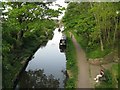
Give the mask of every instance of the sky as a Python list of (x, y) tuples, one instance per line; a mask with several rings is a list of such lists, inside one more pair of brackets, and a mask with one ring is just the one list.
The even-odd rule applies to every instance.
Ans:
[[(63, 7), (67, 8), (67, 6), (68, 4), (64, 2), (66, 0), (56, 0), (55, 3), (54, 1), (52, 6), (50, 6), (48, 7), (56, 10), (59, 8), (57, 4), (58, 4)], [(54, 19), (58, 19), (58, 20), (62, 19), (63, 15), (64, 17), (65, 11), (62, 11), (62, 14), (57, 18), (52, 18)]]
[[(53, 4), (51, 6), (49, 6), (49, 8), (57, 10), (58, 8), (60, 8), (58, 5), (62, 6), (63, 7), (67, 8), (67, 3), (64, 2), (65, 0), (46, 0), (46, 1), (53, 1)], [(53, 18), (53, 19), (58, 19), (58, 20), (62, 19), (63, 16), (64, 16), (65, 11), (62, 11), (62, 14), (58, 18)], [(7, 9), (2, 12), (6, 12), (9, 11)], [(0, 0), (0, 1), (7, 1), (7, 0)], [(9, 0), (8, 1), (9, 1)], [(32, 0), (31, 1), (32, 1)]]

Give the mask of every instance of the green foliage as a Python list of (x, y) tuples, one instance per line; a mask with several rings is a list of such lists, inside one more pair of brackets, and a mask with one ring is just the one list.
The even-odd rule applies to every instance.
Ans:
[[(11, 88), (13, 87), (13, 83), (17, 75), (23, 67), (27, 59), (29, 57), (34, 53), (39, 46), (44, 46), (48, 40), (52, 37), (52, 32), (54, 29), (56, 25), (56, 23), (51, 19), (53, 17), (57, 17), (59, 14), (58, 10), (53, 10), (48, 8), (46, 4), (41, 2), (42, 3), (38, 3), (20, 2), (5, 2), (7, 3), (2, 3), (5, 10), (6, 6), (13, 7), (10, 9), (8, 9), (8, 12), (4, 12), (1, 14), (8, 16), (7, 18), (3, 17), (2, 20), (2, 24), (3, 30), (2, 35), (3, 39), (2, 48), (2, 53), (3, 59), (2, 57), (3, 67), (3, 88)], [(47, 14), (48, 17), (50, 16), (50, 18), (46, 18), (46, 12), (50, 14)]]
[[(24, 72), (24, 75), (22, 75), (20, 81), (18, 85), (20, 85), (22, 89), (23, 88), (32, 88), (34, 84), (35, 88), (58, 88), (59, 86), (59, 81), (60, 80), (56, 79), (55, 78), (52, 74), (48, 76), (45, 74), (44, 75), (44, 70), (39, 70), (33, 71), (29, 70), (28, 72)], [(39, 80), (39, 82), (36, 82), (36, 80)]]
[(95, 59), (93, 58), (99, 58), (103, 57), (109, 53), (110, 53), (111, 49), (105, 49), (103, 53), (100, 49), (101, 48), (97, 48), (97, 49), (92, 50), (87, 53), (87, 57)]
[[(120, 24), (119, 22), (120, 12), (117, 14), (116, 12), (120, 10), (120, 3), (115, 3), (111, 2), (107, 3), (102, 3), (82, 2), (80, 3), (74, 2), (69, 3), (69, 4), (65, 13), (65, 15), (62, 20), (62, 21), (64, 24), (66, 32), (72, 32), (77, 40), (85, 51), (87, 55), (87, 58), (103, 58), (103, 57), (111, 52), (113, 51), (111, 50), (115, 50), (119, 41), (120, 40), (116, 39), (119, 38), (119, 34), (117, 38), (117, 32), (119, 30)], [(114, 76), (111, 76), (111, 72), (108, 71), (106, 72), (108, 76), (107, 76), (109, 80), (107, 83), (103, 83), (103, 85), (97, 87), (99, 88), (96, 89), (101, 88), (110, 88), (114, 87), (112, 80), (115, 78), (111, 78)], [(74, 63), (71, 62), (67, 64), (70, 66), (69, 69)], [(71, 58), (71, 53), (69, 57)], [(69, 82), (70, 83), (71, 83), (71, 81)], [(72, 59), (71, 60), (72, 62)]]
[(66, 54), (67, 66), (67, 70), (69, 70), (71, 75), (68, 79), (66, 84), (66, 88), (76, 88), (76, 84), (78, 72), (78, 70), (76, 58), (76, 53), (75, 55), (76, 51), (75, 53), (75, 48), (70, 37), (68, 33), (67, 34), (67, 49)]
[[(118, 40), (117, 37), (117, 31), (120, 25), (118, 23), (118, 18), (120, 14), (116, 14), (116, 11), (119, 11), (120, 7), (119, 5), (120, 3), (112, 3), (114, 2), (106, 3), (100, 3), (82, 2), (80, 3), (72, 2), (68, 5), (64, 18), (63, 16), (63, 22), (67, 31), (72, 31), (77, 39), (77, 40), (84, 49), (88, 54), (87, 56), (91, 58), (103, 57), (104, 56), (110, 52), (110, 51), (111, 50), (118, 46), (117, 45)], [(109, 50), (108, 50), (109, 48), (111, 49)]]
[(75, 82), (74, 78), (69, 78), (67, 81), (66, 88), (75, 88)]
[(114, 64), (111, 68), (112, 80), (112, 84), (114, 87), (118, 87), (118, 82), (120, 69), (119, 68), (120, 64), (116, 63), (118, 64)]
[(97, 84), (96, 87), (95, 85), (96, 89), (102, 88), (100, 89), (104, 88), (102, 89), (106, 88), (109, 89), (107, 88), (111, 88), (113, 90), (113, 89), (118, 87), (118, 77), (119, 79), (118, 72), (119, 72), (118, 69), (118, 64), (114, 64), (111, 68), (110, 70), (106, 70), (105, 73), (105, 74), (107, 81), (106, 82), (102, 82), (99, 84)]

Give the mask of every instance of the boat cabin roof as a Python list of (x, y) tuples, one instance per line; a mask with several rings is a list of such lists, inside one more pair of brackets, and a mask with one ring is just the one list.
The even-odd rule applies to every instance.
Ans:
[(61, 39), (65, 39), (66, 41), (66, 36), (63, 34), (61, 38)]

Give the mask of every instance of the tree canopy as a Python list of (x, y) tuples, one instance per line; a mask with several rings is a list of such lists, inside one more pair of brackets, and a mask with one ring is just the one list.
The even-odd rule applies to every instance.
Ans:
[[(3, 40), (2, 47), (3, 65), (3, 87), (11, 87), (13, 86), (13, 82), (16, 76), (16, 72), (17, 74), (18, 72), (23, 65), (20, 63), (24, 60), (23, 58), (30, 56), (35, 49), (40, 45), (45, 44), (52, 36), (52, 32), (56, 26), (57, 25), (55, 21), (51, 18), (56, 17), (58, 17), (59, 13), (60, 15), (61, 10), (55, 10), (51, 9), (48, 7), (50, 3), (36, 2), (2, 2), (3, 9), (2, 14), (2, 28), (3, 26), (2, 33)], [(9, 84), (10, 83), (12, 84)]]
[(120, 27), (119, 19), (120, 17), (120, 12), (119, 14), (120, 7), (120, 3), (115, 3), (111, 2), (105, 3), (99, 3), (83, 2), (79, 3), (75, 2), (73, 2), (68, 5), (64, 18), (62, 20), (65, 26), (66, 30), (71, 31), (77, 34), (81, 43), (86, 49), (90, 51), (91, 50), (99, 48), (102, 52), (101, 53), (107, 48), (115, 48), (117, 45), (118, 39), (118, 34), (117, 32)]

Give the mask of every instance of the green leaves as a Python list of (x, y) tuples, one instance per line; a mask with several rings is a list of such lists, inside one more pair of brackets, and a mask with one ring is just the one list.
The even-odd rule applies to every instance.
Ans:
[[(116, 14), (115, 12), (118, 8), (118, 3), (88, 3), (90, 2), (86, 3), (82, 3), (84, 2), (78, 3), (73, 2), (69, 4), (64, 17), (63, 20), (64, 23), (66, 28), (70, 30), (77, 30), (77, 34), (79, 35), (81, 34), (85, 39), (90, 40), (92, 40), (87, 42), (90, 43), (94, 43), (95, 45), (95, 41), (100, 40), (100, 37), (102, 37), (101, 39), (103, 43), (103, 46), (106, 42), (106, 41), (110, 42), (110, 38), (109, 37), (113, 36), (113, 33), (115, 29), (115, 25), (116, 21), (114, 21), (115, 16), (116, 18)], [(111, 30), (112, 27), (112, 32)]]
[[(57, 17), (59, 15), (59, 11), (53, 10), (48, 8), (45, 3), (34, 3), (16, 2), (9, 2), (7, 3), (3, 3), (5, 8), (7, 8), (6, 6), (12, 7), (12, 9), (9, 9), (8, 12), (6, 12), (3, 14), (9, 17), (7, 19), (3, 18), (2, 21), (3, 32), (2, 33), (3, 41), (2, 45), (3, 65), (3, 72), (5, 76), (2, 78), (4, 79), (3, 83), (3, 87), (5, 87), (12, 88), (13, 80), (16, 76), (16, 75), (21, 68), (22, 67), (24, 67), (21, 64), (21, 60), (24, 60), (23, 57), (29, 57), (33, 52), (39, 45), (44, 46), (49, 38), (52, 38), (52, 31), (53, 31), (56, 24), (53, 19), (52, 21), (51, 19), (53, 17)], [(46, 14), (48, 17), (52, 17), (51, 18), (46, 18)], [(10, 74), (7, 74), (8, 73)]]
[[(60, 14), (59, 13), (58, 11), (47, 8), (46, 4), (42, 3), (31, 3), (15, 2), (17, 3), (7, 2), (9, 3), (4, 3), (4, 6), (8, 6), (13, 8), (7, 12), (9, 13), (5, 13), (8, 15), (8, 18), (5, 24), (6, 24), (6, 28), (5, 32), (9, 32), (9, 35), (13, 38), (14, 38), (19, 41), (20, 40), (21, 40), (25, 33), (32, 33), (32, 30), (39, 30), (43, 33), (46, 31), (41, 31), (46, 28), (46, 30), (54, 27), (52, 26), (56, 24), (52, 22), (54, 21), (48, 20), (46, 20), (46, 14), (49, 17), (56, 17)], [(53, 24), (48, 24), (50, 22)], [(4, 26), (3, 28), (5, 28)], [(14, 26), (14, 30), (13, 28)], [(9, 27), (9, 31), (8, 29)]]

